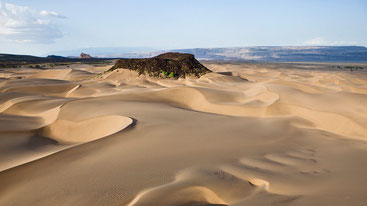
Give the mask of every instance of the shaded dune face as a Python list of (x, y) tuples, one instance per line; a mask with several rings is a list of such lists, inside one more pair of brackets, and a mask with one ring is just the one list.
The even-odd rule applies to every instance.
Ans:
[(282, 68), (280, 64), (274, 66), (208, 63), (204, 66), (214, 71), (198, 78), (191, 76), (175, 79), (163, 79), (120, 68), (105, 72), (112, 66), (100, 68), (73, 64), (69, 69), (41, 70), (5, 70), (0, 81), (0, 205), (67, 205), (184, 206), (193, 205), (197, 206), (286, 205), (362, 205), (367, 201), (365, 197), (366, 185), (359, 183), (367, 181), (367, 143), (367, 76), (365, 72), (355, 73), (315, 70)]
[[(117, 115), (107, 115), (101, 114), (83, 119), (83, 115), (74, 114), (67, 118), (60, 119), (59, 116), (63, 106), (76, 99), (69, 98), (69, 95), (76, 91), (82, 85), (65, 80), (71, 78), (76, 73), (83, 72), (82, 70), (60, 69), (54, 70), (43, 70), (27, 76), (19, 80), (9, 80), (0, 88), (1, 92), (0, 119), (0, 132), (6, 135), (13, 133), (31, 133), (31, 135), (25, 139), (36, 138), (44, 139), (48, 138), (54, 141), (49, 141), (50, 145), (40, 145), (40, 147), (50, 147), (55, 148), (50, 150), (46, 149), (44, 154), (48, 154), (83, 143), (98, 139), (115, 133), (123, 129), (132, 124), (133, 120), (128, 117)], [(9, 165), (14, 166), (30, 159), (22, 156), (13, 158), (26, 159), (17, 161), (12, 165), (7, 157), (0, 169), (8, 169)], [(33, 152), (32, 149), (27, 148), (27, 145), (18, 145), (26, 148), (24, 153)], [(36, 159), (42, 157), (43, 151), (36, 151), (42, 155), (35, 155)], [(82, 119), (78, 121), (74, 121), (75, 115)], [(92, 108), (88, 113), (93, 113), (95, 108)], [(93, 76), (93, 72), (88, 74)]]

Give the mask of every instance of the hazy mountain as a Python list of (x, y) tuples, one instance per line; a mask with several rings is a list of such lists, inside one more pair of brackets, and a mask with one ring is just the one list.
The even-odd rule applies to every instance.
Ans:
[(159, 50), (160, 49), (156, 49), (148, 47), (98, 47), (94, 48), (81, 48), (70, 50), (60, 51), (50, 52), (50, 54), (54, 55), (67, 56), (71, 56), (75, 57), (79, 56), (82, 52), (90, 54), (91, 56), (104, 58), (105, 57), (113, 57), (116, 55), (120, 55), (130, 53), (136, 53), (151, 52)]
[(222, 61), (226, 60), (237, 61), (266, 61), (309, 62), (313, 61), (320, 62), (367, 62), (367, 48), (360, 46), (316, 46), (312, 47), (294, 46), (287, 47), (275, 46), (260, 46), (258, 47), (247, 47), (225, 48), (205, 48), (183, 49), (147, 52), (129, 52), (115, 53), (111, 52), (99, 55), (100, 57), (127, 58), (136, 58), (151, 57), (170, 51), (188, 53), (194, 54), (197, 59), (202, 60), (213, 60)]
[(74, 63), (78, 62), (91, 63), (98, 63), (109, 59), (97, 58), (68, 58), (60, 56), (52, 55), (50, 55), (46, 57), (40, 57), (28, 55), (6, 54), (0, 53), (0, 68), (14, 68), (19, 67), (23, 65), (35, 64), (52, 63)]
[(318, 47), (254, 47), (232, 48), (191, 49), (179, 50), (177, 51), (191, 53), (200, 59), (213, 60), (231, 60), (262, 61), (295, 61), (299, 62), (306, 61), (310, 61), (331, 62), (336, 61), (340, 62), (351, 61), (367, 61), (367, 47), (351, 46), (322, 46)]
[[(66, 51), (55, 52), (46, 60), (48, 61), (62, 58), (61, 56), (65, 57), (70, 56), (78, 57), (81, 52), (85, 52), (94, 57), (105, 58), (149, 58), (167, 52), (177, 52), (194, 54), (196, 59), (203, 60), (226, 61), (258, 61), (281, 62), (367, 62), (367, 48), (362, 46), (316, 46), (312, 47), (298, 46), (291, 46), (287, 47), (279, 46), (259, 46), (255, 47), (246, 47), (224, 48), (201, 48), (187, 49), (165, 50), (157, 50), (150, 48), (144, 47), (104, 48), (88, 48)], [(11, 61), (15, 59), (30, 59), (37, 62), (34, 58), (38, 58), (39, 57), (16, 55), (9, 55), (1, 54), (0, 59), (2, 61)]]

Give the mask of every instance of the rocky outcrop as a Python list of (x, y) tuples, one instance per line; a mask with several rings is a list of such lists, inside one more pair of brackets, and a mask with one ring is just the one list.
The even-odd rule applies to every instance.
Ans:
[(94, 58), (90, 55), (88, 54), (81, 52), (83, 53), (81, 53), (79, 58), (84, 58), (82, 59), (90, 58)]
[(139, 74), (148, 74), (149, 76), (160, 77), (169, 77), (174, 78), (190, 76), (194, 76), (199, 77), (211, 71), (204, 66), (197, 60), (195, 59), (194, 55), (186, 53), (165, 53), (152, 58), (132, 59), (122, 59), (118, 60), (114, 66), (109, 70), (114, 70), (120, 68), (138, 71)]

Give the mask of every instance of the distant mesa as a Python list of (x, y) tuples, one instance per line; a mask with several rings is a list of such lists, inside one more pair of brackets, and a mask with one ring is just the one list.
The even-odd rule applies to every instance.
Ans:
[(65, 58), (66, 57), (55, 55), (49, 55), (45, 58), (54, 59), (58, 59), (56, 58), (61, 59)]
[(171, 53), (165, 53), (152, 58), (126, 59), (122, 59), (118, 60), (114, 66), (109, 70), (112, 71), (120, 68), (125, 69), (134, 70), (141, 74), (148, 74), (149, 76), (165, 78), (177, 78), (181, 77), (184, 78), (187, 76), (194, 76), (199, 77), (207, 73), (212, 72), (204, 66), (197, 60), (195, 59), (194, 55), (186, 53)]
[(90, 54), (87, 54), (82, 52), (79, 57), (80, 58), (84, 59), (93, 58)]

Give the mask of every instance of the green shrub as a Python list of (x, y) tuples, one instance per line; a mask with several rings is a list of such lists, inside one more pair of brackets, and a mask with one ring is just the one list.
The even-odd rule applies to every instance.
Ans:
[(166, 77), (168, 76), (168, 72), (163, 70), (162, 69), (162, 74), (165, 78)]
[(169, 75), (169, 77), (173, 77), (171, 78), (175, 77), (175, 75), (172, 71)]

